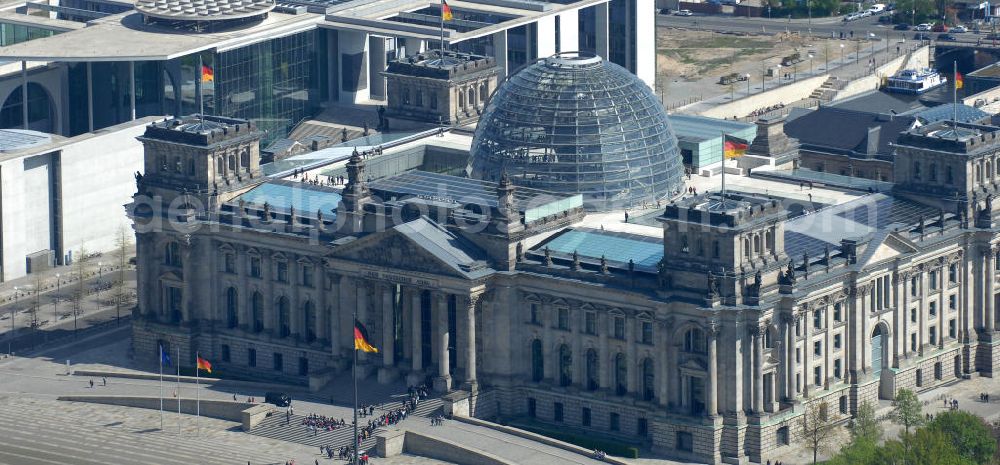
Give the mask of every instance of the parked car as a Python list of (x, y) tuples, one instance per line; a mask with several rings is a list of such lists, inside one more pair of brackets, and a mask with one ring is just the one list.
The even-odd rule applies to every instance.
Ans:
[(965, 26), (961, 25), (960, 25), (953, 27), (950, 32), (953, 33), (964, 33), (968, 32), (968, 30)]
[(845, 22), (853, 21), (859, 19), (859, 17), (857, 13), (850, 13), (852, 14), (845, 15), (843, 19), (844, 23)]
[(291, 403), (291, 397), (284, 393), (278, 392), (265, 392), (265, 402), (275, 405), (279, 407), (288, 407)]
[(945, 24), (941, 23), (935, 23), (932, 28), (932, 32), (947, 32), (948, 28)]
[(913, 40), (924, 41), (924, 40), (928, 41), (932, 39), (930, 34), (918, 32), (914, 35)]
[(916, 31), (929, 31), (932, 29), (932, 25), (927, 23), (918, 24), (915, 28)]
[(910, 29), (910, 25), (906, 23), (899, 23), (894, 26), (894, 30), (900, 30), (905, 31)]
[(956, 37), (950, 34), (946, 33), (942, 33), (937, 36), (937, 40), (942, 41), (957, 41)]
[(859, 13), (859, 17), (868, 17), (872, 15), (871, 11), (867, 10)]
[(685, 9), (681, 9), (674, 13), (674, 15), (681, 16), (693, 16), (694, 14), (691, 10)]

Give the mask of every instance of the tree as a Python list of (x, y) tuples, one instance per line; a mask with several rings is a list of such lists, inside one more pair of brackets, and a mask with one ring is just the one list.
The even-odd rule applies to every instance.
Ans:
[(834, 457), (829, 460), (825, 465), (875, 465), (880, 452), (879, 444), (862, 437), (856, 437), (848, 446), (844, 448)]
[(86, 275), (89, 270), (89, 262), (90, 258), (85, 248), (81, 247), (77, 252), (71, 266), (71, 276), (78, 281), (71, 292), (70, 290), (68, 301), (69, 299), (74, 318), (74, 334), (77, 329), (77, 317), (83, 313), (83, 304), (86, 298), (87, 294), (85, 286)]
[(877, 444), (882, 439), (883, 431), (882, 427), (876, 415), (875, 406), (871, 403), (866, 401), (859, 406), (857, 414), (852, 423), (851, 432), (852, 442), (856, 442), (864, 440)]
[(808, 405), (800, 419), (800, 434), (807, 447), (813, 454), (813, 465), (818, 462), (818, 453), (834, 448), (839, 436), (837, 423), (838, 417), (829, 413), (830, 409), (828, 404), (825, 400)]
[(114, 259), (117, 263), (118, 269), (117, 277), (113, 282), (113, 293), (112, 298), (116, 308), (116, 325), (119, 321), (121, 308), (130, 304), (133, 296), (130, 292), (125, 280), (125, 273), (132, 241), (131, 232), (123, 223), (116, 232), (115, 243)]
[(909, 21), (918, 22), (923, 22), (931, 19), (940, 18), (940, 14), (937, 14), (937, 9), (935, 4), (935, 0), (899, 0), (896, 4), (896, 13), (903, 22)]
[(927, 428), (943, 434), (961, 456), (978, 464), (987, 464), (997, 451), (997, 444), (992, 435), (991, 428), (982, 418), (970, 413), (962, 411), (948, 411), (939, 414), (928, 424)]
[(923, 423), (924, 419), (921, 402), (913, 391), (906, 389), (900, 389), (897, 393), (894, 403), (894, 408), (892, 412), (892, 421), (903, 426), (906, 433), (909, 434), (911, 427), (915, 427), (919, 426)]

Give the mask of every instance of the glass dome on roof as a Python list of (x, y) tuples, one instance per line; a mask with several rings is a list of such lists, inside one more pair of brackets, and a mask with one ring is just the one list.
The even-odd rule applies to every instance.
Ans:
[(508, 78), (491, 98), (480, 119), (471, 149), (470, 169), (472, 177), (496, 182), (505, 171), (514, 184), (559, 193), (580, 193), (587, 208), (591, 210), (614, 210), (673, 197), (682, 190), (683, 166), (676, 138), (671, 128), (664, 108), (646, 84), (622, 67), (597, 57), (586, 57), (575, 54), (562, 54), (540, 60)]

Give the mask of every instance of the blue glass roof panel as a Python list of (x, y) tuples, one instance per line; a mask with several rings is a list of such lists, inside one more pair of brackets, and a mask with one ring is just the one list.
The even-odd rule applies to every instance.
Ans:
[(663, 256), (663, 248), (662, 241), (657, 238), (618, 232), (604, 231), (586, 228), (581, 228), (566, 231), (536, 248), (535, 253), (543, 251), (546, 246), (555, 254), (571, 256), (575, 250), (581, 258), (599, 260), (603, 255), (610, 263), (627, 264), (630, 259), (634, 261), (638, 270), (653, 271)]
[(305, 216), (309, 216), (322, 209), (325, 219), (332, 219), (331, 212), (336, 211), (342, 196), (331, 188), (303, 183), (280, 180), (273, 180), (265, 183), (243, 194), (239, 197), (246, 202), (256, 204), (268, 203), (274, 211), (286, 212), (292, 207)]

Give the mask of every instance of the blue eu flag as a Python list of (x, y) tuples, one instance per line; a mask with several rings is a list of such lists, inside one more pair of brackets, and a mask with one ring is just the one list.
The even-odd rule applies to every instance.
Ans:
[(161, 363), (162, 365), (166, 366), (170, 366), (171, 364), (171, 360), (169, 355), (167, 351), (165, 351), (162, 345), (160, 345)]

